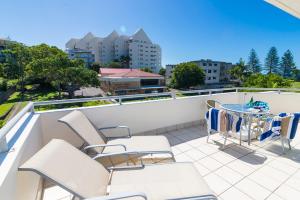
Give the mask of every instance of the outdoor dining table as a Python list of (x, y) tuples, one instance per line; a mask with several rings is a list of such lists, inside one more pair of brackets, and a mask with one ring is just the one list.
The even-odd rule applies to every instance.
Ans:
[[(251, 139), (251, 127), (253, 119), (254, 116), (258, 116), (267, 115), (269, 112), (269, 110), (263, 110), (251, 108), (245, 104), (221, 104), (221, 108), (227, 111), (238, 114), (238, 115), (244, 119), (244, 122), (248, 122), (248, 145), (250, 145)], [(242, 138), (242, 134), (240, 130), (240, 146), (241, 144)], [(248, 117), (248, 120), (247, 119)]]

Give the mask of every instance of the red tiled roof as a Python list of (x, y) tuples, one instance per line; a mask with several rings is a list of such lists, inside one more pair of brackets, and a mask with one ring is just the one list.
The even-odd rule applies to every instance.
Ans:
[(108, 68), (100, 68), (100, 72), (101, 76), (106, 77), (125, 77), (123, 78), (130, 77), (162, 77), (161, 75), (152, 73), (146, 72), (136, 69), (132, 69)]

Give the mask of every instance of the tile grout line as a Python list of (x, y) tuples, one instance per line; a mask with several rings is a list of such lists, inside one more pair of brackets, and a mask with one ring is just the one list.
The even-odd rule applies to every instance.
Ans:
[[(274, 193), (275, 193), (276, 189), (277, 190), (285, 183), (294, 175), (292, 174), (290, 175), (283, 181), (282, 182), (279, 186), (275, 188), (272, 192), (266, 199), (271, 195)], [(298, 168), (295, 173), (296, 173), (300, 170)], [(281, 196), (276, 194), (278, 196), (281, 198), (283, 198)], [(296, 188), (295, 190), (297, 190)], [(284, 197), (283, 199), (285, 199)]]

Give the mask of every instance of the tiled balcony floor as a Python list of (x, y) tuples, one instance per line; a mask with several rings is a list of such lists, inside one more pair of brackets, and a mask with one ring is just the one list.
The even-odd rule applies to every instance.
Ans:
[[(245, 142), (240, 147), (237, 140), (230, 138), (225, 148), (221, 149), (224, 140), (220, 134), (215, 134), (211, 136), (209, 143), (206, 142), (206, 131), (197, 126), (170, 132), (164, 135), (168, 138), (177, 161), (186, 161), (193, 162), (211, 188), (221, 200), (242, 200), (253, 199), (257, 200), (264, 199), (272, 200), (289, 199), (298, 199), (300, 195), (300, 134), (298, 134), (293, 142), (291, 152), (287, 148), (285, 154), (282, 153), (282, 149), (279, 141), (272, 141), (261, 143), (257, 141), (253, 141), (249, 147)], [(71, 199), (70, 195), (58, 187), (54, 187), (46, 190), (44, 194), (44, 199), (58, 199), (62, 200)]]

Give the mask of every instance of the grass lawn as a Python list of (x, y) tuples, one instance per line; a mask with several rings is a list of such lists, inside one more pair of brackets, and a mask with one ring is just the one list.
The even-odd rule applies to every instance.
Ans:
[(5, 104), (1, 104), (0, 107), (0, 116), (3, 116), (5, 114), (13, 107), (14, 103), (3, 103)]
[[(21, 102), (21, 106), (18, 107), (18, 110), (20, 110), (27, 105), (28, 101), (34, 101), (32, 102), (40, 101), (44, 101), (55, 100), (59, 99), (59, 95), (58, 92), (51, 89), (45, 88), (41, 88), (36, 85), (26, 85), (26, 90), (22, 97), (21, 93), (19, 92), (15, 92), (11, 95), (7, 101), (0, 105), (0, 116), (4, 114), (10, 109), (18, 102)], [(40, 111), (55, 109), (72, 108), (81, 107), (96, 106), (110, 104), (110, 102), (101, 100), (102, 101), (95, 101), (79, 103), (78, 103), (55, 105), (39, 106), (35, 108), (35, 110)], [(0, 121), (0, 127), (5, 124), (5, 123), (7, 119), (5, 119)], [(67, 99), (67, 97), (63, 95), (63, 99)]]
[(294, 88), (300, 88), (300, 82), (294, 82), (292, 86)]

